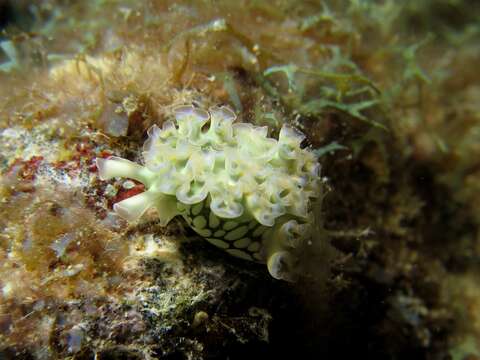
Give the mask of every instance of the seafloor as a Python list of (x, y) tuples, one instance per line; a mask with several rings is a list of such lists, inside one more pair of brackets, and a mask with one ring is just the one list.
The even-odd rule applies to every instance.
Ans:
[[(103, 0), (77, 1), (60, 0), (0, 1), (0, 359), (307, 359), (480, 359), (480, 2), (467, 0), (233, 1)], [(321, 210), (316, 213), (317, 229), (301, 259), (296, 283), (273, 280), (264, 266), (236, 259), (198, 238), (179, 220), (161, 228), (154, 212), (131, 224), (115, 216), (111, 205), (143, 191), (141, 184), (120, 179), (101, 182), (93, 159), (115, 155), (139, 162), (147, 128), (171, 118), (174, 107), (185, 103), (200, 106), (227, 105), (236, 111), (239, 121), (268, 126), (271, 137), (286, 123), (301, 129), (320, 158), (324, 192)]]

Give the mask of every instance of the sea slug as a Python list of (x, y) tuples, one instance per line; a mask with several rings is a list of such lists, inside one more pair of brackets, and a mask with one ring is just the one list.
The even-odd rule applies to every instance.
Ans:
[(212, 244), (239, 258), (266, 263), (270, 274), (277, 279), (289, 279), (288, 271), (296, 260), (295, 251), (308, 236), (312, 202), (319, 194), (319, 164), (313, 152), (300, 146), (305, 136), (285, 124), (281, 129), (278, 140), (267, 137), (267, 128), (239, 122), (235, 123), (236, 115), (228, 107), (214, 107), (206, 110), (189, 105), (176, 108), (174, 112), (175, 121), (165, 121), (161, 129), (155, 125), (148, 130), (148, 139), (143, 146), (143, 157), (145, 166), (117, 157), (96, 160), (100, 178), (106, 180), (115, 177), (131, 178), (145, 184), (146, 191), (115, 204), (114, 209), (117, 214), (130, 221), (138, 219), (151, 206), (157, 210), (161, 224), (165, 225), (175, 216), (182, 216), (193, 230)]

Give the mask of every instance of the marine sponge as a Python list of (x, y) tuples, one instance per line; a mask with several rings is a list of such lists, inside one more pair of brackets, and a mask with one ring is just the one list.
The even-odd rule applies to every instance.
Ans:
[(295, 258), (294, 251), (308, 235), (311, 200), (318, 196), (319, 178), (319, 166), (315, 154), (299, 146), (304, 138), (303, 134), (285, 125), (281, 129), (278, 140), (267, 137), (267, 128), (245, 123), (234, 123), (236, 116), (228, 107), (213, 107), (209, 111), (191, 106), (182, 106), (174, 109), (175, 122), (166, 121), (161, 129), (155, 125), (148, 131), (148, 138), (143, 149), (144, 166), (116, 157), (96, 160), (100, 178), (104, 180), (116, 177), (132, 178), (143, 183), (147, 191), (114, 204), (114, 210), (122, 217), (131, 221), (138, 219), (150, 207), (156, 208), (161, 224), (166, 225), (174, 216), (181, 215), (192, 229), (211, 243), (236, 257), (259, 262), (266, 262), (270, 273), (276, 278), (287, 279)]

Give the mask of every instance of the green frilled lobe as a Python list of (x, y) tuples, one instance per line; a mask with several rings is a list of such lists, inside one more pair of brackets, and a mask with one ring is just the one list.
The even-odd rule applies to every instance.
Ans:
[(299, 146), (305, 137), (297, 131), (287, 126), (282, 127), (278, 140), (267, 137), (267, 128), (245, 123), (234, 123), (237, 116), (227, 107), (214, 107), (208, 111), (190, 106), (181, 106), (175, 110), (175, 122), (169, 121), (164, 123), (161, 129), (155, 125), (147, 132), (149, 137), (144, 145), (143, 154), (145, 167), (121, 158), (97, 159), (100, 178), (125, 177), (137, 180), (144, 184), (147, 191), (115, 204), (114, 209), (119, 215), (130, 221), (136, 220), (150, 207), (156, 207), (162, 225), (166, 225), (173, 217), (180, 215), (201, 236), (214, 245), (239, 258), (267, 263), (270, 273), (277, 278), (287, 278), (286, 271), (293, 261), (292, 252), (308, 235), (309, 212), (312, 199), (318, 197), (319, 185), (319, 165), (315, 155), (310, 151)]

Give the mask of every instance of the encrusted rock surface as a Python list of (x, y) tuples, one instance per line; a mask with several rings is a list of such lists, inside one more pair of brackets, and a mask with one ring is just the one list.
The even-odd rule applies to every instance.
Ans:
[[(0, 213), (0, 359), (224, 359), (304, 357), (390, 359), (470, 359), (480, 356), (479, 248), (480, 121), (478, 60), (479, 4), (467, 1), (287, 1), (171, 1), (95, 0), (76, 2), (46, 0), (38, 1), (0, 1)], [(268, 136), (276, 138), (285, 123), (308, 135), (304, 143), (320, 157), (325, 194), (315, 212), (315, 230), (301, 257), (301, 275), (295, 285), (270, 278), (265, 266), (234, 258), (195, 236), (180, 219), (162, 227), (155, 212), (148, 212), (139, 221), (128, 223), (113, 213), (113, 204), (143, 192), (145, 186), (130, 179), (100, 180), (94, 159), (116, 156), (141, 163), (141, 147), (152, 124), (161, 127), (179, 105), (190, 105), (205, 109), (224, 104), (235, 110), (239, 121), (268, 127)]]

